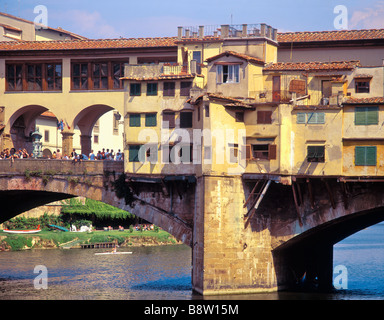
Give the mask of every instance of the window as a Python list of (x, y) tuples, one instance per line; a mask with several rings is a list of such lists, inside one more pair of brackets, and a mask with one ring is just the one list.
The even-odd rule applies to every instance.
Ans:
[(196, 62), (196, 72), (199, 74), (201, 74), (201, 59), (202, 61), (201, 55), (202, 57), (201, 51), (193, 51), (193, 57), (192, 57)]
[(378, 123), (378, 107), (371, 106), (369, 107), (355, 107), (355, 125), (377, 125)]
[(193, 113), (191, 112), (181, 112), (180, 115), (180, 128), (192, 128), (192, 119)]
[(355, 149), (355, 165), (358, 166), (376, 166), (377, 151), (376, 146), (356, 146)]
[(179, 160), (181, 163), (185, 163), (188, 164), (193, 162), (193, 145), (189, 144), (191, 145), (181, 145), (179, 151)]
[(139, 162), (139, 153), (141, 146), (142, 145), (129, 145), (129, 162)]
[(62, 89), (62, 65), (60, 64), (47, 64), (47, 73), (46, 71), (47, 77), (47, 90), (56, 90), (61, 91)]
[(114, 135), (118, 135), (119, 133), (119, 124), (120, 114), (116, 111), (114, 111), (113, 114), (113, 133)]
[(298, 113), (297, 116), (297, 123), (300, 124), (307, 124), (305, 123), (312, 124), (324, 124), (325, 122), (325, 113), (323, 112), (314, 112), (310, 113)]
[(324, 162), (325, 160), (325, 146), (307, 146), (307, 161), (310, 162)]
[(145, 126), (148, 127), (155, 127), (157, 124), (157, 114), (155, 113), (151, 113), (149, 114), (145, 114)]
[(153, 164), (156, 164), (158, 159), (158, 155), (157, 144), (155, 144), (148, 146), (148, 148), (146, 150), (146, 160)]
[(235, 144), (232, 143), (228, 144), (230, 152), (229, 157), (231, 158), (229, 159), (230, 163), (237, 163), (238, 161), (238, 144)]
[(273, 144), (256, 144), (252, 145), (246, 145), (246, 159), (249, 160), (253, 159), (258, 160), (276, 160), (277, 158), (277, 146)]
[(173, 82), (164, 82), (163, 87), (163, 96), (175, 96), (175, 83)]
[(93, 90), (91, 89), (100, 90), (98, 89), (104, 90), (123, 89), (123, 83), (120, 79), (124, 74), (124, 62), (116, 61), (97, 61), (93, 62), (76, 62), (72, 63), (72, 71), (71, 75), (72, 87), (73, 90)]
[(93, 66), (93, 88), (96, 89), (108, 89), (108, 64), (106, 63), (94, 63)]
[(141, 114), (130, 114), (129, 117), (129, 126), (132, 127), (140, 127), (141, 125)]
[(358, 93), (369, 93), (370, 91), (370, 83), (368, 79), (363, 79), (365, 80), (355, 80), (355, 92)]
[(235, 115), (236, 122), (244, 122), (244, 112), (236, 112)]
[(217, 83), (238, 83), (239, 81), (239, 72), (240, 66), (238, 65), (217, 65)]
[(81, 89), (85, 90), (88, 89), (88, 63), (74, 63), (72, 69), (72, 79), (73, 89)]
[(42, 65), (40, 64), (36, 64), (31, 65), (27, 65), (27, 90), (30, 91), (41, 91), (42, 89)]
[(44, 142), (49, 142), (49, 130), (44, 130)]
[(271, 124), (272, 122), (272, 111), (257, 111), (257, 123), (260, 124)]
[(98, 135), (94, 135), (93, 143), (94, 142), (96, 144), (100, 143), (99, 142), (99, 136)]
[(23, 67), (23, 65), (13, 64), (8, 64), (7, 67), (7, 90), (10, 91), (22, 91), (23, 89), (23, 76), (22, 78), (23, 72), (22, 73)]
[(180, 85), (180, 96), (189, 96), (190, 94), (190, 90), (192, 86), (192, 82), (188, 81), (189, 82), (181, 82)]
[(210, 117), (210, 114), (209, 103), (204, 106), (205, 112), (205, 117)]
[(157, 83), (147, 83), (147, 96), (157, 96), (157, 94), (158, 88)]
[(139, 83), (131, 83), (130, 86), (130, 96), (140, 96), (141, 94), (141, 84)]
[(167, 127), (170, 128), (175, 128), (175, 112), (164, 112), (163, 115), (163, 128)]
[(116, 89), (123, 89), (123, 81), (119, 79), (124, 76), (124, 63), (120, 62), (113, 62), (112, 65), (112, 70), (113, 84), (113, 88)]

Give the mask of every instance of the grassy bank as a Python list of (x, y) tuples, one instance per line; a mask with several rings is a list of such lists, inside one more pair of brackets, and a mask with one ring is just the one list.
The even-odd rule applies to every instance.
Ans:
[(130, 232), (129, 230), (121, 231), (116, 230), (106, 231), (80, 232), (66, 232), (42, 230), (41, 232), (34, 234), (9, 234), (0, 230), (0, 251), (11, 251), (31, 249), (48, 249), (61, 248), (63, 244), (67, 243), (73, 240), (77, 240), (76, 245), (78, 246), (83, 243), (110, 242), (116, 241), (121, 247), (132, 246), (144, 246), (155, 245), (174, 244), (178, 243), (174, 237), (168, 233), (162, 230), (154, 231), (136, 231)]

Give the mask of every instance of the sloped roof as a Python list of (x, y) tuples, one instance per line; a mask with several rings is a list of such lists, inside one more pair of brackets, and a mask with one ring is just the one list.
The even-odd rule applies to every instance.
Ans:
[(176, 47), (175, 41), (178, 39), (171, 37), (166, 38), (133, 38), (125, 39), (127, 38), (113, 39), (100, 39), (90, 40), (92, 39), (82, 40), (36, 41), (0, 42), (0, 51), (24, 51), (47, 50), (51, 51), (56, 50), (75, 50), (98, 49), (113, 49), (134, 48), (157, 47)]
[(350, 97), (343, 102), (343, 104), (384, 104), (384, 97), (374, 97), (362, 98), (358, 98)]
[(360, 61), (338, 61), (334, 62), (282, 62), (274, 63), (264, 68), (264, 71), (318, 71), (331, 70), (335, 71), (340, 70), (351, 70), (360, 65)]
[(224, 56), (228, 56), (230, 55), (253, 63), (260, 64), (264, 65), (264, 61), (258, 58), (243, 54), (232, 51), (226, 51), (214, 56), (207, 59), (205, 60), (208, 62), (210, 62), (220, 58)]
[(279, 43), (306, 42), (314, 42), (337, 41), (366, 40), (384, 39), (384, 29), (364, 29), (362, 30), (345, 30), (323, 31), (314, 31), (294, 32), (278, 33), (277, 39)]

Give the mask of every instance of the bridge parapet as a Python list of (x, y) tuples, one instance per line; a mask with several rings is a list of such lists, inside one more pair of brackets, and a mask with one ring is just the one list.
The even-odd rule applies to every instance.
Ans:
[(102, 174), (105, 172), (111, 172), (122, 173), (124, 170), (124, 163), (121, 161), (110, 161), (106, 160), (102, 161), (83, 161), (74, 163), (72, 160), (53, 160), (31, 159), (15, 159), (14, 161), (8, 160), (0, 160), (0, 174), (13, 173), (24, 173), (27, 171), (35, 171), (58, 173), (70, 175), (85, 174), (83, 173), (92, 174)]

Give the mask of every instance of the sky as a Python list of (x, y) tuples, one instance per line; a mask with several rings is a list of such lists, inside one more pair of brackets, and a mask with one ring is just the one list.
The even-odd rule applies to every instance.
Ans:
[(340, 17), (341, 11), (334, 12), (336, 6), (344, 5), (344, 28), (353, 29), (384, 28), (384, 0), (290, 0), (195, 0), (191, 1), (179, 0), (85, 0), (0, 0), (0, 11), (5, 12), (29, 20), (34, 21), (40, 12), (34, 12), (35, 7), (41, 5), (46, 6), (48, 26), (55, 28), (60, 27), (64, 29), (89, 38), (128, 38), (177, 36), (177, 26), (217, 25), (226, 24), (244, 24), (265, 23), (277, 29), (281, 32), (298, 31), (313, 31), (336, 30), (335, 20)]

